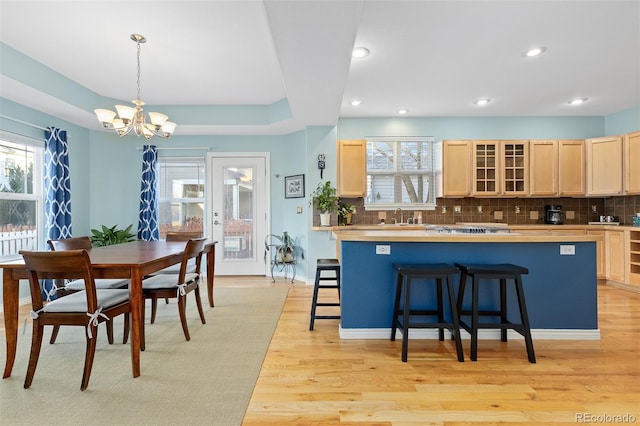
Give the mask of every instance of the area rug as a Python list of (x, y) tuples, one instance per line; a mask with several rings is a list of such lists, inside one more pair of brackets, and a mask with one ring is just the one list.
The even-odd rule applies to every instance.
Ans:
[[(146, 351), (141, 353), (141, 376), (134, 379), (131, 372), (130, 346), (117, 341), (122, 338), (122, 321), (115, 321), (116, 344), (108, 345), (103, 325), (99, 327), (98, 345), (89, 387), (86, 391), (80, 391), (85, 346), (82, 327), (67, 327), (61, 331), (54, 346), (44, 341), (37, 370), (31, 388), (23, 389), (30, 343), (30, 325), (26, 334), (20, 334), (16, 361), (11, 378), (0, 381), (0, 423), (15, 425), (201, 425), (240, 426), (288, 292), (288, 288), (221, 288), (215, 289), (216, 308), (205, 308), (207, 324), (201, 324), (192, 299), (187, 309), (191, 341), (185, 341), (180, 324), (175, 299), (169, 305), (159, 302), (156, 323), (146, 325)], [(2, 344), (2, 363), (5, 358)]]

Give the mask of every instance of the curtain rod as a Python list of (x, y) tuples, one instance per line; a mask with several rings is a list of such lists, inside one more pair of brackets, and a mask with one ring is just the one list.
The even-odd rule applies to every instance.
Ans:
[[(211, 147), (157, 147), (156, 150), (207, 150), (207, 151), (211, 149)], [(143, 150), (143, 147), (138, 147), (135, 149), (139, 150)]]
[(22, 124), (38, 129), (45, 131), (49, 129), (24, 121), (8, 116), (1, 114), (0, 113), (0, 117)]

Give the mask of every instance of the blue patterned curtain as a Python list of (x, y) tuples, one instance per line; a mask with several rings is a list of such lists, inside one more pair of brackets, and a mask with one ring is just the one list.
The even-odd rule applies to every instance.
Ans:
[[(71, 216), (71, 196), (67, 136), (66, 131), (49, 126), (45, 132), (44, 173), (44, 186), (45, 202), (44, 206), (45, 216), (45, 232), (47, 239), (60, 239), (72, 237)], [(55, 284), (50, 280), (45, 280), (43, 284), (43, 300), (55, 298)]]
[(145, 145), (143, 149), (142, 174), (138, 231), (138, 240), (155, 241), (159, 240), (157, 201), (157, 155), (156, 146), (152, 145)]

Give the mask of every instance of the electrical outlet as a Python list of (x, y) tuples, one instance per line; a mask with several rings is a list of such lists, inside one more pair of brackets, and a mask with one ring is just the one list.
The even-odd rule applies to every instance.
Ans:
[(560, 245), (560, 255), (575, 255), (575, 245)]
[(376, 245), (376, 254), (389, 255), (391, 250), (390, 247), (390, 245)]
[(461, 206), (454, 206), (454, 213), (458, 213), (457, 214), (461, 213)]

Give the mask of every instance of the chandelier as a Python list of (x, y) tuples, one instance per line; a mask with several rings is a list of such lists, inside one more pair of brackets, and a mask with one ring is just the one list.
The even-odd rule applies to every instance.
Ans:
[(133, 131), (138, 136), (143, 136), (148, 140), (155, 135), (165, 138), (169, 138), (176, 127), (176, 123), (169, 121), (167, 115), (156, 112), (148, 112), (150, 124), (147, 121), (142, 106), (146, 103), (140, 99), (140, 45), (146, 42), (146, 38), (138, 34), (133, 34), (129, 37), (137, 44), (137, 99), (133, 100), (134, 107), (123, 105), (115, 105), (118, 118), (116, 118), (116, 112), (105, 109), (96, 109), (95, 112), (104, 129), (113, 130), (121, 137), (125, 136)]

